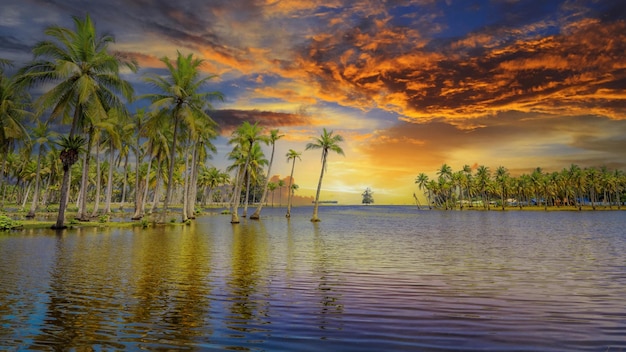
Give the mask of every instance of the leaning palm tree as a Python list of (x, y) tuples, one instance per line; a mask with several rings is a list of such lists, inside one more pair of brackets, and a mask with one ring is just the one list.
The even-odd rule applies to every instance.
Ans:
[[(293, 181), (293, 177), (295, 166), (296, 159), (300, 159), (301, 153), (294, 151), (296, 150), (290, 149), (288, 153), (286, 154), (287, 160), (287, 162), (292, 161), (292, 167), (289, 181), (288, 190), (292, 190)], [(291, 214), (292, 198), (293, 191), (290, 191), (288, 197), (288, 201), (286, 217), (290, 218)]]
[(263, 190), (262, 196), (258, 206), (253, 215), (250, 216), (250, 219), (260, 219), (260, 214), (266, 199), (268, 186), (270, 178), (273, 161), (275, 149), (275, 142), (279, 139), (285, 135), (279, 134), (279, 129), (272, 129), (268, 138), (268, 142), (272, 145), (272, 150), (268, 167), (267, 176), (265, 180), (265, 184)]
[[(50, 119), (72, 116), (69, 138), (90, 128), (92, 122), (104, 119), (108, 110), (115, 107), (123, 108), (124, 104), (118, 95), (122, 95), (128, 100), (132, 99), (133, 91), (131, 84), (121, 78), (120, 69), (122, 63), (136, 73), (137, 63), (125, 61), (120, 57), (108, 53), (108, 45), (115, 41), (111, 35), (98, 36), (94, 24), (88, 14), (84, 20), (73, 16), (75, 30), (58, 26), (50, 27), (43, 32), (52, 39), (37, 43), (32, 50), (36, 60), (23, 67), (18, 73), (20, 82), (30, 86), (43, 83), (59, 82), (38, 99), (39, 113), (51, 108)], [(83, 173), (88, 169), (89, 159), (87, 155)], [(83, 202), (86, 202), (86, 192), (83, 192)], [(68, 184), (61, 189), (69, 190)], [(68, 196), (61, 194), (62, 199)]]
[[(418, 186), (418, 189), (423, 191), (425, 194), (428, 189), (427, 186), (429, 181), (429, 177), (424, 173), (420, 173), (416, 178), (415, 182)], [(428, 208), (432, 210), (431, 193), (429, 190), (427, 194), (428, 200)]]
[(70, 176), (70, 169), (78, 160), (80, 153), (84, 152), (83, 147), (85, 143), (85, 139), (81, 136), (69, 136), (71, 137), (61, 136), (58, 144), (61, 148), (60, 157), (62, 163), (62, 167), (64, 171), (60, 194), (60, 204), (56, 223), (51, 227), (54, 229), (61, 229), (65, 228), (64, 221), (66, 207), (68, 199), (69, 191), (68, 189), (70, 184), (69, 180)]
[(333, 135), (333, 131), (328, 132), (325, 127), (321, 136), (314, 138), (314, 142), (307, 143), (305, 150), (316, 149), (322, 149), (322, 154), (321, 159), (322, 165), (321, 172), (317, 188), (314, 206), (313, 215), (311, 219), (312, 222), (319, 222), (320, 220), (318, 216), (319, 198), (324, 172), (326, 168), (327, 158), (329, 151), (337, 152), (336, 153), (344, 156), (344, 151), (338, 144), (343, 141), (343, 137), (340, 135)]
[(200, 68), (204, 61), (195, 57), (191, 54), (184, 56), (178, 51), (176, 62), (172, 62), (168, 57), (161, 58), (168, 71), (168, 76), (155, 75), (147, 77), (146, 81), (156, 89), (159, 93), (148, 94), (142, 97), (149, 100), (153, 109), (161, 109), (169, 114), (172, 120), (173, 132), (170, 150), (171, 153), (168, 174), (166, 193), (160, 222), (164, 222), (172, 196), (175, 160), (175, 154), (178, 147), (178, 138), (181, 123), (188, 124), (195, 119), (212, 120), (205, 111), (211, 107), (209, 100), (213, 98), (223, 99), (221, 92), (203, 92), (199, 91), (216, 75), (201, 77)]

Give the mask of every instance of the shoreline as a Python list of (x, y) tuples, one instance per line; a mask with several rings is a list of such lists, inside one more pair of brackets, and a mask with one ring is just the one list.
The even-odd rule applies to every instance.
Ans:
[[(66, 212), (66, 223), (68, 229), (83, 227), (141, 227), (145, 228), (154, 226), (175, 225), (188, 225), (192, 219), (185, 222), (180, 221), (180, 213), (170, 211), (168, 216), (169, 220), (164, 223), (156, 223), (155, 213), (146, 216), (139, 220), (130, 220), (131, 212), (127, 212), (118, 210), (108, 215), (102, 215), (91, 217), (89, 221), (80, 221), (76, 219), (77, 212)], [(594, 209), (589, 205), (582, 206), (580, 210), (576, 207), (572, 206), (549, 207), (545, 208), (543, 206), (507, 207), (503, 210), (500, 206), (487, 209), (480, 207), (466, 207), (462, 209), (457, 208), (451, 209), (428, 208), (424, 206), (419, 208), (415, 205), (362, 205), (349, 205), (325, 204), (324, 207), (330, 208), (334, 207), (341, 208), (356, 207), (365, 208), (388, 207), (402, 207), (413, 208), (416, 213), (432, 211), (453, 212), (556, 212), (591, 212), (626, 211), (626, 206), (622, 206), (619, 210), (617, 206), (599, 205)], [(0, 211), (0, 232), (28, 229), (49, 228), (56, 223), (56, 211), (38, 211), (34, 219), (25, 219), (27, 211)], [(228, 207), (217, 206), (204, 208), (195, 216), (207, 216), (224, 215)], [(302, 208), (311, 206), (298, 206)]]

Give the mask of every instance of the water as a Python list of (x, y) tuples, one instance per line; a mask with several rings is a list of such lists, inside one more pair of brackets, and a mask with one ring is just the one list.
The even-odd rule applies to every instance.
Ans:
[(419, 351), (626, 351), (626, 217), (623, 212), (548, 212), (418, 211), (412, 207), (321, 207), (321, 223), (310, 224), (311, 208), (296, 208), (290, 222), (284, 218), (284, 209), (265, 208), (260, 222), (243, 219), (241, 224), (231, 226), (228, 215), (201, 216), (192, 226), (170, 226), (146, 229), (88, 228), (67, 230), (60, 236), (46, 229), (0, 234), (0, 350), (136, 350), (369, 351), (398, 350)]

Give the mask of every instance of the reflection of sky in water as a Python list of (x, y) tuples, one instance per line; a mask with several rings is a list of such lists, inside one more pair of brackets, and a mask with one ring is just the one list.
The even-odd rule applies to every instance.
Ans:
[(310, 224), (308, 208), (296, 208), (291, 222), (284, 219), (284, 209), (266, 208), (262, 221), (246, 221), (232, 226), (226, 216), (201, 217), (192, 226), (171, 226), (147, 229), (74, 229), (59, 237), (43, 229), (0, 235), (0, 324), (0, 345), (4, 348), (85, 347), (110, 348), (226, 348), (276, 350), (362, 350), (438, 348), (552, 350), (603, 350), (623, 343), (626, 327), (623, 299), (626, 295), (625, 259), (626, 239), (621, 232), (626, 220), (620, 212), (454, 212), (418, 211), (409, 207), (321, 207), (322, 223)]

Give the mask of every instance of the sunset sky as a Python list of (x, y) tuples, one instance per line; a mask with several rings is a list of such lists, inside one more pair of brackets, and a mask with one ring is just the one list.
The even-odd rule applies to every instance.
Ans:
[(138, 74), (125, 74), (140, 95), (149, 91), (142, 79), (147, 72), (160, 72), (164, 69), (158, 58), (192, 53), (206, 60), (204, 71), (218, 75), (210, 89), (223, 92), (226, 101), (214, 103), (213, 117), (222, 127), (222, 136), (215, 141), (218, 151), (211, 163), (220, 168), (226, 168), (227, 139), (234, 127), (246, 120), (279, 129), (286, 136), (278, 141), (273, 175), (288, 176), (291, 167), (283, 157), (290, 148), (303, 153), (294, 175), (301, 196), (314, 195), (321, 166), (319, 151), (304, 151), (305, 145), (325, 127), (344, 137), (345, 157), (331, 153), (321, 198), (347, 204), (361, 203), (361, 193), (370, 186), (377, 204), (412, 204), (416, 175), (423, 172), (433, 177), (444, 162), (457, 171), (464, 165), (508, 168), (512, 174), (529, 173), (538, 165), (547, 171), (559, 170), (574, 163), (582, 167), (599, 166), (626, 170), (626, 5), (623, 1), (479, 0), (354, 1), (350, 0), (186, 0), (176, 1), (154, 0), (1, 0), (0, 5), (0, 57), (13, 60), (17, 66), (32, 59), (31, 47), (45, 38), (44, 29), (52, 25), (72, 27), (71, 16), (91, 15), (99, 32), (113, 34), (117, 41), (110, 49), (135, 58), (142, 68)]

